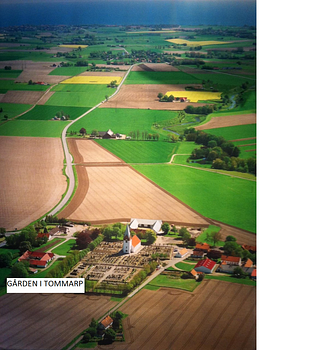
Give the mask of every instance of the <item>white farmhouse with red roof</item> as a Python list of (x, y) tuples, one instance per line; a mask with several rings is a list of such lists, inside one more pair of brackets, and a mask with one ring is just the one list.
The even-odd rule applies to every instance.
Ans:
[(141, 247), (141, 240), (135, 235), (131, 237), (129, 224), (128, 226), (127, 224), (125, 234), (124, 233), (123, 249), (123, 253), (126, 254), (134, 253), (138, 252)]

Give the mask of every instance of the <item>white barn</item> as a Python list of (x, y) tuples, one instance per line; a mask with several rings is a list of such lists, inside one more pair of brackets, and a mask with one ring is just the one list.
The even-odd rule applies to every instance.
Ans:
[(130, 223), (130, 227), (131, 229), (146, 228), (153, 230), (155, 233), (159, 233), (161, 229), (162, 224), (162, 220), (158, 220), (140, 219), (132, 218)]

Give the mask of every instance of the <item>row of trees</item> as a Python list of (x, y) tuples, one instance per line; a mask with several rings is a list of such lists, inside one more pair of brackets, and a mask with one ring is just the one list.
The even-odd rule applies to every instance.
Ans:
[(32, 250), (34, 246), (35, 247), (38, 247), (43, 244), (47, 242), (47, 237), (42, 238), (38, 238), (37, 236), (38, 234), (35, 229), (34, 225), (30, 225), (26, 227), (19, 233), (12, 235), (6, 237), (6, 244), (8, 248), (15, 249), (20, 249), (20, 253), (22, 254), (27, 250)]
[(141, 132), (138, 130), (134, 131), (129, 132), (129, 136), (133, 139), (138, 140), (158, 141), (159, 141), (160, 135), (157, 133), (150, 133), (147, 131), (143, 131)]

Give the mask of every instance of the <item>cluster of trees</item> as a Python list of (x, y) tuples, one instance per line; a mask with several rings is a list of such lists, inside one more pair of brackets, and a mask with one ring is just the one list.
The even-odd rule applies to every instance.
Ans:
[(203, 147), (194, 149), (189, 159), (197, 161), (198, 163), (211, 164), (211, 167), (215, 169), (219, 169), (249, 173), (256, 175), (256, 158), (253, 157), (246, 159), (239, 158), (240, 149), (232, 143), (225, 140), (222, 136), (218, 136), (205, 133), (201, 131), (196, 131), (193, 127), (185, 130), (184, 133), (187, 141), (195, 141), (195, 143), (203, 145)]
[(110, 82), (111, 83), (107, 85), (107, 87), (112, 88), (116, 88), (118, 85), (117, 80), (114, 80)]
[[(41, 244), (45, 243), (44, 239), (38, 239), (37, 237), (37, 233), (34, 226), (33, 225), (29, 225), (20, 232), (6, 237), (6, 244), (8, 248), (15, 249), (19, 249), (21, 254), (28, 250), (32, 250), (34, 246), (35, 247), (39, 247)], [(47, 243), (47, 239), (46, 237), (46, 241)]]
[(191, 105), (189, 105), (185, 108), (185, 112), (189, 114), (200, 114), (207, 115), (213, 113), (213, 111), (217, 110), (217, 109), (216, 105), (208, 104), (210, 105), (199, 106), (201, 107), (195, 107)]
[(141, 132), (138, 130), (134, 131), (129, 132), (129, 135), (132, 139), (137, 140), (159, 141), (160, 135), (157, 133), (150, 133), (147, 131), (143, 131)]
[(166, 234), (171, 233), (176, 234), (181, 237), (185, 245), (190, 246), (194, 246), (196, 243), (195, 238), (193, 238), (186, 227), (181, 227), (178, 231), (175, 225), (170, 226), (172, 225), (168, 224), (170, 223), (164, 222), (161, 227), (162, 230), (164, 234)]
[(158, 97), (160, 102), (173, 102), (175, 98), (173, 95), (168, 96), (166, 95), (161, 94), (163, 93), (158, 93), (157, 97)]
[(6, 251), (0, 254), (0, 268), (11, 267), (12, 262), (13, 258), (13, 254), (10, 251)]
[(77, 249), (81, 250), (84, 249), (88, 248), (92, 250), (102, 241), (104, 237), (101, 233), (101, 230), (96, 228), (97, 229), (89, 230), (89, 229), (81, 231), (77, 236), (76, 245)]
[(157, 238), (156, 233), (152, 230), (147, 230), (145, 231), (139, 230), (137, 233), (138, 238), (140, 239), (144, 239), (146, 240), (146, 244), (149, 245), (154, 244)]
[(122, 240), (125, 232), (126, 226), (120, 223), (114, 223), (116, 224), (109, 225), (102, 229), (101, 232), (104, 237), (104, 240), (107, 241)]

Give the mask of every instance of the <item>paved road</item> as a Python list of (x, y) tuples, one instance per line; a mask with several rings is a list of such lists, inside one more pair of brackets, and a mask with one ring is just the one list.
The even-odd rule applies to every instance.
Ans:
[[(73, 193), (75, 185), (75, 180), (73, 168), (73, 158), (69, 151), (66, 139), (66, 135), (69, 127), (77, 121), (85, 116), (90, 113), (106, 101), (103, 101), (98, 104), (80, 116), (76, 119), (72, 121), (63, 129), (62, 134), (62, 143), (64, 151), (65, 156), (66, 168), (65, 173), (69, 180), (68, 188), (66, 194), (59, 204), (47, 215), (54, 215), (57, 213), (66, 205)], [(121, 87), (134, 65), (132, 65), (127, 72), (121, 82), (118, 86), (116, 91), (107, 99), (109, 99), (116, 95), (119, 91)]]

